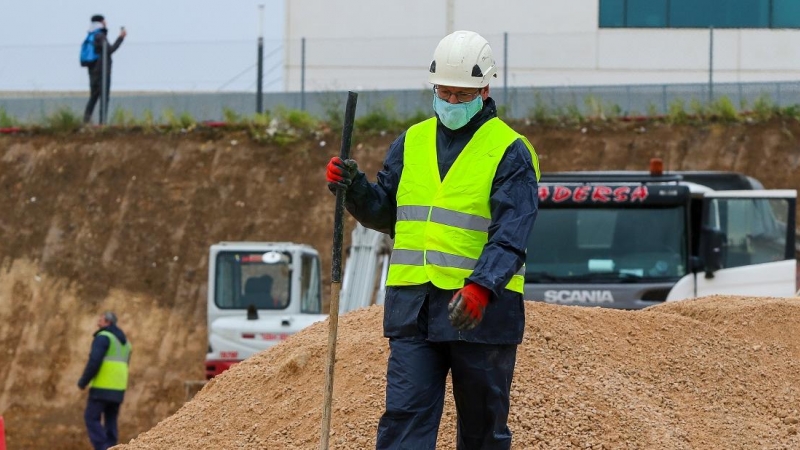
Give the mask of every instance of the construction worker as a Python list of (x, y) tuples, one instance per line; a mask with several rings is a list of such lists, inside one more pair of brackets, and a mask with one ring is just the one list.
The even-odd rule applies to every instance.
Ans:
[(443, 38), (435, 49), (429, 72), (435, 116), (409, 128), (392, 143), (375, 183), (370, 183), (354, 161), (333, 157), (326, 168), (329, 189), (346, 189), (346, 208), (362, 225), (391, 235), (395, 240), (387, 277), (384, 310), (384, 335), (389, 339), (390, 353), (387, 370), (386, 408), (378, 424), (376, 449), (434, 449), (443, 406), (447, 373), (451, 372), (457, 416), (457, 449), (510, 449), (512, 436), (507, 424), (510, 390), (518, 345), (522, 339), (524, 327), (523, 279), (527, 242), (537, 214), (538, 157), (529, 141), (498, 118), (494, 100), (490, 97), (489, 82), (497, 73), (489, 42), (473, 31), (457, 31)]
[(117, 317), (113, 312), (107, 311), (100, 315), (97, 323), (98, 329), (94, 334), (90, 355), (82, 376), (78, 382), (78, 386), (82, 391), (88, 385), (90, 389), (84, 416), (89, 438), (95, 450), (105, 450), (118, 444), (118, 429), (117, 422), (120, 406), (123, 401), (128, 381), (128, 372), (131, 350), (131, 345), (124, 333), (117, 325)]

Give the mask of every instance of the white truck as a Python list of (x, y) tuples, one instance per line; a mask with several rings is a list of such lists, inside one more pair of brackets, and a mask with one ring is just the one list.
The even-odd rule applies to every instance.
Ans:
[(664, 302), (717, 294), (791, 297), (796, 293), (796, 190), (766, 190), (756, 179), (734, 172), (693, 171), (662, 173), (660, 160), (651, 162), (652, 171), (570, 172), (543, 174), (539, 189), (539, 214), (529, 241), (526, 263), (525, 298), (566, 305), (598, 306), (625, 309), (639, 309)]
[[(322, 310), (320, 262), (318, 251), (308, 245), (288, 242), (221, 242), (210, 246), (209, 253), (207, 312), (208, 350), (205, 362), (206, 381), (213, 378), (247, 357), (273, 346), (306, 327), (328, 317)], [(388, 264), (389, 243), (386, 235), (359, 226), (353, 231), (340, 292), (340, 314), (383, 301), (382, 278)]]

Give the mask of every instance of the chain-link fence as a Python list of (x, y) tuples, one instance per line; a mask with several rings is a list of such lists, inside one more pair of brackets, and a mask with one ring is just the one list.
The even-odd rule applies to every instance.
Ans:
[[(690, 113), (693, 108), (706, 108), (723, 98), (729, 100), (731, 106), (739, 111), (752, 110), (758, 102), (781, 107), (800, 104), (800, 82), (748, 83), (714, 84), (712, 93), (707, 84), (683, 84), (645, 85), (500, 88), (491, 92), (506, 117), (517, 119), (531, 118), (537, 115), (566, 115), (570, 114), (620, 116), (667, 115), (673, 105), (679, 104), (680, 108)], [(197, 121), (220, 121), (232, 113), (241, 116), (253, 115), (257, 97), (251, 93), (130, 93), (116, 94), (112, 92), (109, 113), (109, 121), (114, 123), (115, 117), (140, 118), (148, 115), (156, 120), (170, 114), (176, 116), (187, 114)], [(77, 115), (82, 115), (88, 96), (73, 94), (49, 95), (43, 93), (35, 96), (0, 96), (0, 112), (22, 123), (37, 123), (55, 112), (66, 109)], [(432, 92), (428, 90), (388, 90), (359, 92), (358, 117), (371, 113), (379, 113), (399, 118), (431, 113)], [(280, 108), (287, 110), (304, 110), (316, 117), (325, 118), (343, 113), (346, 91), (325, 92), (265, 93), (263, 99), (264, 110), (274, 112)]]
[[(491, 94), (508, 118), (522, 118), (540, 114), (578, 113), (582, 114), (631, 115), (667, 114), (676, 101), (686, 108), (708, 106), (725, 97), (735, 109), (748, 110), (762, 97), (775, 106), (800, 105), (800, 53), (794, 43), (800, 35), (800, 30), (714, 30), (689, 30), (604, 30), (565, 32), (489, 33), (500, 75), (491, 83)], [(231, 114), (250, 116), (257, 110), (257, 86), (260, 72), (264, 110), (303, 110), (319, 117), (342, 113), (347, 90), (359, 91), (358, 116), (377, 111), (402, 117), (431, 112), (431, 92), (427, 84), (427, 63), (440, 35), (434, 34), (417, 36), (329, 37), (263, 40), (263, 63), (258, 68), (257, 40), (148, 42), (126, 40), (114, 55), (108, 120), (113, 123), (115, 116), (133, 118), (189, 115), (197, 121), (221, 120)], [(59, 110), (68, 110), (81, 117), (88, 98), (88, 73), (78, 65), (79, 41), (72, 45), (0, 45), (0, 118), (22, 122), (38, 122)], [(752, 83), (740, 80), (786, 80)]]

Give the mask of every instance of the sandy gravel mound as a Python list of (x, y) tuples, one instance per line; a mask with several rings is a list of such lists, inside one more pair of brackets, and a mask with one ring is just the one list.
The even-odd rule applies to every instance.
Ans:
[[(557, 306), (528, 301), (525, 341), (520, 348), (512, 395), (511, 427), (516, 449), (800, 449), (800, 369), (799, 365), (800, 299), (773, 299), (715, 296), (636, 311)], [(319, 441), (328, 322), (310, 327), (282, 344), (253, 357), (218, 377), (173, 415), (119, 449), (316, 449)], [(389, 348), (381, 334), (382, 308), (374, 306), (340, 317), (337, 350), (331, 444), (336, 449), (374, 449), (376, 426), (384, 404), (385, 366)], [(454, 449), (455, 414), (449, 397), (440, 429), (438, 449)]]

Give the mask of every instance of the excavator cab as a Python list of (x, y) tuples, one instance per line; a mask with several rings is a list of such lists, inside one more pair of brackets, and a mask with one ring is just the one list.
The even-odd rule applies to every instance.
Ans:
[(206, 358), (206, 379), (210, 379), (226, 370), (241, 360), (281, 342), (296, 332), (315, 322), (323, 320), (327, 316), (321, 313), (321, 284), (319, 255), (316, 250), (307, 245), (285, 242), (223, 242), (211, 246), (209, 256), (209, 280), (207, 305), (209, 346)]

